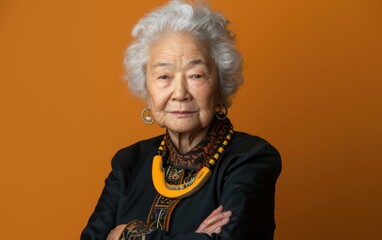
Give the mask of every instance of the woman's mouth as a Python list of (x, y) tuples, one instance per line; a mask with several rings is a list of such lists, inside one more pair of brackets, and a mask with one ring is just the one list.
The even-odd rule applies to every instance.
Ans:
[(171, 111), (170, 113), (176, 116), (181, 117), (187, 117), (193, 114), (195, 112), (193, 111)]

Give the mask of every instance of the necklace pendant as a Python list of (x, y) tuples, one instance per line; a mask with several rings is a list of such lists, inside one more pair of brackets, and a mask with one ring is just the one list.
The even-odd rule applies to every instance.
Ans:
[(167, 181), (168, 181), (172, 184), (179, 184), (182, 179), (183, 175), (184, 175), (184, 171), (183, 169), (179, 169), (179, 170), (173, 167), (170, 167), (170, 168), (167, 175)]

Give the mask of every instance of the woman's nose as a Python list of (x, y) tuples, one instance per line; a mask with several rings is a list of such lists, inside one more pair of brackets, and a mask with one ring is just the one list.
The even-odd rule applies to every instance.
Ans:
[(182, 76), (176, 76), (173, 81), (173, 89), (172, 100), (175, 101), (186, 101), (191, 99), (191, 95), (188, 89), (188, 86), (186, 77)]

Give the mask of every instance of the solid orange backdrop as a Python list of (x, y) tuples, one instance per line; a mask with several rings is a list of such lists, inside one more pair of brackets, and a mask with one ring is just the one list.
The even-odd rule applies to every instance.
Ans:
[[(380, 227), (382, 215), (381, 147), (382, 127), (381, 106), (382, 54), (381, 3), (377, 0), (352, 0), (344, 1), (322, 0), (306, 1), (300, 0), (244, 1), (214, 0), (209, 3), (232, 21), (230, 28), (237, 34), (238, 48), (243, 52), (245, 82), (235, 98), (229, 115), (236, 129), (264, 137), (279, 149), (283, 157), (283, 172), (277, 185), (276, 208), (277, 229), (275, 238), (279, 240), (382, 239)], [(129, 93), (122, 79), (124, 72), (122, 63), (124, 50), (131, 40), (130, 31), (137, 20), (147, 12), (166, 1), (99, 1), (1, 0), (0, 5), (0, 107), (1, 115), (0, 150), (1, 167), (0, 174), (0, 239), (77, 239), (95, 205), (110, 167), (110, 159), (118, 149), (140, 140), (164, 133), (162, 128), (144, 125), (140, 119), (140, 111), (146, 105)]]

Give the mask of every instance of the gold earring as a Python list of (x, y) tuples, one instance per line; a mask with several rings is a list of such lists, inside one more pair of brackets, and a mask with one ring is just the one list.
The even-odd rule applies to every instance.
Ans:
[(145, 124), (150, 125), (154, 123), (155, 121), (155, 120), (152, 115), (151, 110), (151, 108), (149, 107), (145, 107), (142, 111), (141, 116), (142, 120)]
[(228, 114), (228, 110), (224, 104), (219, 104), (216, 109), (215, 114), (216, 118), (220, 119), (218, 120), (222, 120), (226, 119), (226, 118)]

